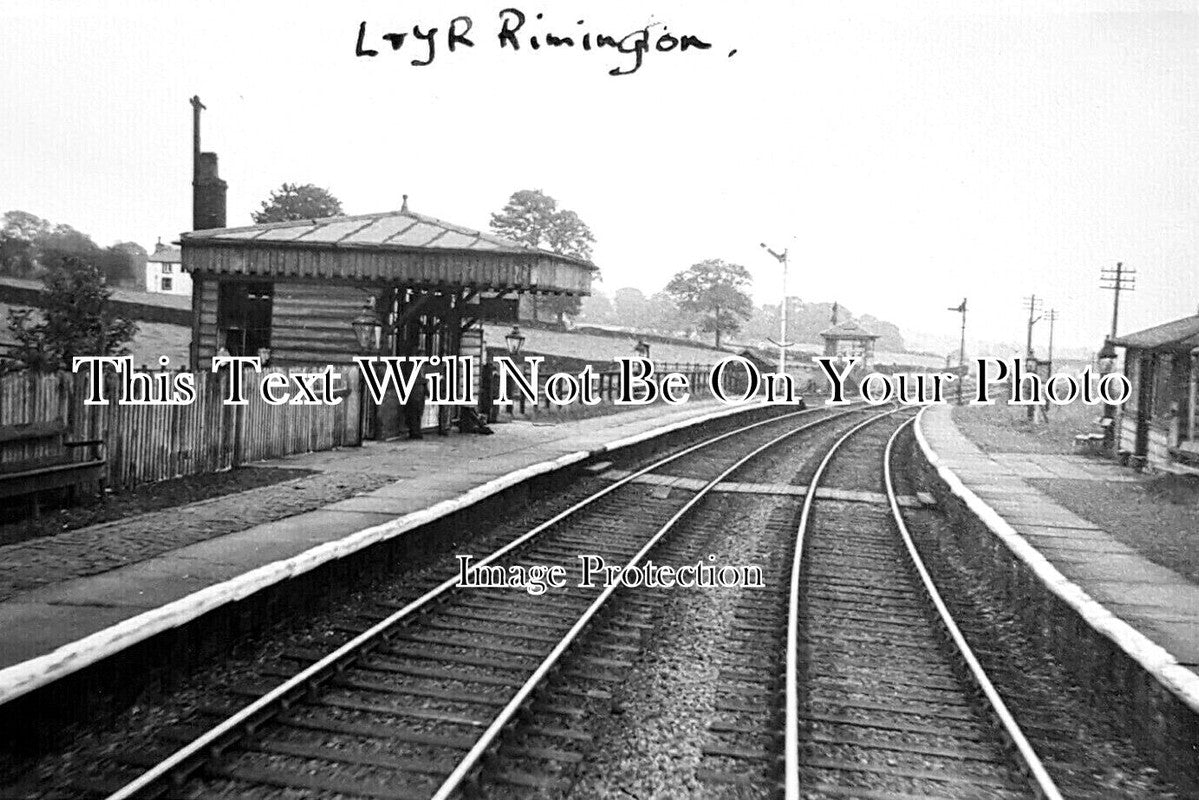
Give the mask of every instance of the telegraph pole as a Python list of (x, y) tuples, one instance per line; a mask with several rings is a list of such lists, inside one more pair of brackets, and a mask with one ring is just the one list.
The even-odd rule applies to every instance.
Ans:
[(1101, 288), (1114, 291), (1113, 311), (1110, 338), (1115, 339), (1117, 334), (1120, 291), (1135, 291), (1136, 270), (1123, 268), (1122, 262), (1118, 262), (1114, 268), (1101, 268)]
[(966, 373), (964, 366), (965, 334), (966, 326), (967, 299), (964, 297), (961, 303), (958, 307), (951, 307), (947, 310), (958, 312), (961, 314), (961, 322), (960, 343), (958, 361), (959, 371), (957, 389), (957, 402), (960, 406), (963, 401), (963, 384)]
[(759, 245), (778, 260), (782, 266), (782, 295), (780, 307), (780, 340), (774, 343), (779, 346), (779, 360), (778, 375), (784, 375), (786, 370), (786, 348), (791, 346), (787, 339), (787, 301), (788, 250), (784, 249), (781, 253), (775, 252), (764, 243)]
[[(1041, 316), (1035, 316), (1041, 307), (1043, 301), (1038, 299), (1035, 294), (1026, 299), (1029, 314), (1027, 325), (1026, 350), (1026, 365), (1030, 365), (1033, 357), (1032, 338), (1033, 327), (1037, 321), (1041, 320)], [(1035, 422), (1035, 406), (1029, 405), (1027, 414), (1030, 422)]]
[(1048, 362), (1051, 366), (1053, 362), (1054, 327), (1054, 323), (1059, 316), (1055, 309), (1050, 309), (1045, 316), (1049, 324)]
[(1042, 318), (1036, 314), (1041, 309), (1043, 301), (1035, 295), (1025, 298), (1025, 302), (1028, 310), (1028, 314), (1026, 344), (1026, 359), (1031, 360), (1033, 356), (1032, 338), (1033, 326)]

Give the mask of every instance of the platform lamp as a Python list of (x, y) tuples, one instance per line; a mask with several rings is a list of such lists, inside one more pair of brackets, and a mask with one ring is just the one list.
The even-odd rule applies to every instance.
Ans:
[(526, 338), (520, 331), (519, 326), (514, 326), (510, 332), (505, 337), (505, 345), (510, 356), (514, 358), (518, 357), (524, 345)]
[[(526, 338), (520, 331), (519, 327), (514, 325), (512, 329), (504, 338), (505, 344), (510, 357), (514, 359), (518, 357), (525, 343)], [(520, 410), (522, 414), (525, 412), (525, 395), (521, 392), (520, 403)], [(523, 376), (523, 367), (521, 367), (521, 373)], [(505, 377), (505, 383), (507, 383), (507, 377)]]
[(361, 311), (350, 324), (353, 328), (360, 350), (366, 353), (377, 353), (381, 347), (383, 326), (374, 307), (373, 303), (369, 299), (364, 305)]
[(634, 351), (640, 358), (647, 359), (649, 358), (650, 350), (650, 346), (643, 338), (639, 338), (634, 347)]

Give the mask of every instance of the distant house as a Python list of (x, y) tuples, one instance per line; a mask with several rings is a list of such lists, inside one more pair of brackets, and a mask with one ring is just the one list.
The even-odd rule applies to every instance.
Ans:
[(1119, 446), (1122, 451), (1156, 469), (1180, 472), (1195, 472), (1199, 462), (1199, 371), (1195, 362), (1199, 353), (1199, 314), (1172, 321), (1114, 339), (1114, 346), (1125, 348), (1125, 373), (1132, 385), (1131, 398), (1123, 405), (1119, 433)]
[(146, 258), (145, 287), (146, 292), (190, 296), (192, 290), (192, 277), (182, 271), (182, 248), (165, 245), (160, 240), (156, 245), (154, 252)]

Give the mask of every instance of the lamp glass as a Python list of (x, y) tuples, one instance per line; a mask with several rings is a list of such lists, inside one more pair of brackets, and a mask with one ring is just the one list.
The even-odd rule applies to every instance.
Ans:
[(525, 342), (526, 337), (521, 333), (518, 326), (514, 326), (512, 330), (505, 337), (505, 343), (509, 354), (514, 357), (518, 356)]
[(365, 305), (359, 315), (351, 322), (360, 349), (364, 351), (372, 351), (378, 347), (381, 339), (382, 326), (377, 315), (370, 306)]

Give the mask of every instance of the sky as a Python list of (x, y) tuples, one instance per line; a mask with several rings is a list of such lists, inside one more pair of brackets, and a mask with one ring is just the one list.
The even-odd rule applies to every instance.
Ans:
[[(530, 2), (48, 2), (0, 1), (0, 212), (21, 209), (91, 234), (98, 243), (172, 241), (191, 224), (191, 97), (204, 101), (203, 150), (217, 152), (228, 189), (228, 225), (250, 224), (250, 213), (282, 182), (313, 183), (333, 191), (349, 214), (398, 209), (405, 193), (414, 211), (482, 230), (515, 189), (542, 189), (592, 228), (604, 292), (631, 285), (650, 294), (697, 260), (719, 257), (750, 269), (757, 303), (778, 303), (782, 271), (758, 243), (790, 251), (789, 294), (892, 320), (916, 343), (956, 344), (959, 317), (946, 309), (969, 297), (969, 338), (1023, 342), (1026, 297), (1035, 294), (1057, 312), (1056, 345), (1096, 349), (1111, 324), (1111, 293), (1099, 289), (1100, 269), (1120, 262), (1137, 270), (1136, 292), (1121, 297), (1121, 334), (1196, 312), (1199, 302), (1199, 14), (1192, 3), (1034, 3), (868, 2), (629, 0)], [(662, 32), (693, 35), (712, 47), (648, 53), (631, 75), (632, 56), (608, 50), (532, 48), (527, 35), (605, 33), (618, 38), (647, 26), (654, 44)], [(527, 15), (519, 50), (499, 46), (500, 12), (510, 4)], [(473, 46), (447, 51), (446, 30), (457, 15), (470, 17)], [(376, 58), (354, 55), (361, 22)], [(438, 27), (431, 65), (426, 45), (411, 33)], [(398, 52), (380, 36), (409, 32)], [(1042, 350), (1048, 329), (1039, 322), (1034, 339)]]

